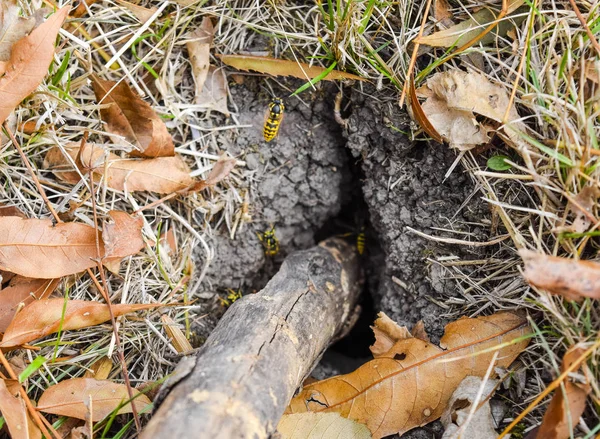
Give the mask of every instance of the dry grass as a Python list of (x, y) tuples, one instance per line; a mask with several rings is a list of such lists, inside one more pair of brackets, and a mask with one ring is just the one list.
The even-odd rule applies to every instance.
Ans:
[[(119, 155), (129, 148), (104, 130), (87, 75), (93, 71), (109, 79), (126, 79), (165, 119), (181, 154), (190, 162), (195, 175), (205, 175), (220, 152), (214, 133), (237, 128), (236, 114), (229, 121), (194, 106), (194, 85), (185, 48), (186, 35), (206, 14), (218, 20), (213, 53), (252, 53), (291, 59), (350, 70), (372, 80), (378, 86), (399, 94), (408, 70), (412, 40), (420, 29), (425, 2), (349, 1), (294, 2), (282, 0), (195, 1), (186, 6), (154, 0), (142, 0), (139, 5), (161, 8), (162, 13), (143, 24), (118, 1), (106, 0), (90, 6), (88, 13), (77, 21), (87, 35), (69, 27), (62, 33), (53, 71), (70, 55), (63, 75), (49, 76), (33, 97), (16, 111), (12, 126), (21, 127), (24, 122), (34, 122), (39, 132), (31, 135), (15, 130), (27, 155), (39, 167), (48, 148), (79, 140), (86, 130), (92, 141), (106, 144)], [(507, 232), (512, 239), (504, 241), (483, 261), (432, 260), (459, 284), (463, 296), (441, 302), (451, 315), (487, 313), (500, 309), (527, 308), (537, 323), (537, 335), (524, 360), (528, 377), (519, 406), (523, 407), (544, 388), (543, 371), (558, 373), (561, 355), (569, 345), (594, 343), (600, 323), (597, 302), (587, 299), (578, 305), (530, 288), (519, 277), (520, 259), (514, 250), (523, 246), (551, 254), (583, 258), (594, 257), (598, 248), (593, 236), (567, 237), (559, 229), (571, 222), (566, 203), (585, 186), (599, 184), (600, 172), (590, 148), (598, 150), (599, 80), (596, 48), (567, 1), (536, 0), (514, 15), (522, 18), (513, 36), (499, 36), (493, 44), (473, 46), (436, 70), (474, 68), (515, 94), (515, 102), (529, 129), (528, 138), (511, 152), (515, 166), (501, 175), (488, 172), (479, 157), (467, 152), (460, 161), (477, 186), (478, 194), (494, 202), (490, 241)], [(174, 229), (181, 250), (170, 256), (152, 246), (124, 262), (120, 275), (109, 278), (113, 302), (176, 302), (189, 305), (161, 309), (187, 330), (201, 307), (191, 301), (214, 254), (209, 241), (215, 227), (226, 227), (232, 235), (244, 224), (244, 197), (251, 189), (253, 177), (239, 167), (228, 182), (211, 191), (143, 211), (147, 240), (156, 240), (158, 230)], [(49, 337), (36, 345), (42, 350), (22, 352), (30, 362), (37, 354), (63, 361), (45, 364), (29, 384), (34, 398), (48, 386), (67, 377), (82, 376), (98, 359), (113, 352), (112, 329), (106, 325)], [(122, 319), (120, 332), (133, 384), (155, 381), (171, 372), (177, 360), (160, 322), (160, 312), (152, 312), (139, 319)], [(17, 206), (32, 217), (48, 217), (48, 213), (17, 153), (3, 141), (0, 151), (0, 202)], [(71, 202), (82, 203), (75, 213), (77, 221), (93, 224), (89, 188), (83, 182), (73, 187), (58, 182), (50, 173), (40, 170), (38, 174), (57, 211), (67, 211)], [(145, 193), (123, 194), (101, 186), (95, 195), (101, 215), (114, 208), (133, 212), (157, 199)], [(74, 299), (101, 300), (101, 295), (84, 276), (62, 290)], [(600, 6), (580, 1), (580, 8), (594, 34), (600, 29)], [(598, 352), (584, 371), (592, 383), (594, 402), (600, 401)], [(175, 287), (190, 274), (191, 247), (202, 248), (193, 283), (182, 288)], [(444, 52), (430, 49), (419, 56), (416, 73), (427, 70)], [(472, 13), (480, 6), (478, 2), (452, 2), (454, 17)], [(600, 430), (596, 413), (580, 425), (589, 439)], [(21, 0), (22, 9), (30, 14), (40, 2)], [(525, 420), (526, 429), (539, 421), (539, 411)], [(120, 369), (115, 365), (110, 378), (119, 379)], [(426, 28), (430, 32), (436, 25), (428, 20)]]

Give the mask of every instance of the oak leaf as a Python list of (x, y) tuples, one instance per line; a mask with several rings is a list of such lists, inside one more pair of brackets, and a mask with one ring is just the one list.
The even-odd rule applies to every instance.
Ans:
[(21, 303), (27, 305), (35, 300), (39, 300), (44, 299), (50, 296), (58, 286), (60, 279), (33, 279), (20, 276), (16, 276), (11, 279), (9, 285), (5, 288), (0, 290), (0, 332), (4, 332), (13, 319), (17, 310)]
[(65, 6), (54, 14), (45, 22), (35, 29), (27, 36), (21, 39), (13, 45), (10, 58), (6, 65), (6, 72), (0, 79), (0, 123), (3, 123), (14, 109), (21, 101), (35, 90), (47, 74), (49, 65), (52, 61), (54, 53), (54, 43), (59, 30), (69, 11), (69, 7)]
[(122, 136), (136, 148), (131, 152), (131, 156), (139, 156), (152, 158), (174, 156), (174, 144), (165, 124), (152, 108), (123, 81), (117, 82), (104, 80), (93, 74), (91, 78), (94, 92), (98, 101), (103, 106), (100, 110), (101, 117), (107, 124), (108, 130), (112, 133)]
[(190, 171), (184, 160), (178, 155), (171, 157), (160, 157), (152, 159), (121, 159), (116, 155), (107, 151), (102, 146), (91, 144), (86, 144), (79, 156), (81, 166), (85, 169), (92, 169), (94, 174), (102, 176), (107, 186), (115, 190), (132, 192), (139, 191), (146, 191), (167, 194), (182, 190), (192, 185), (195, 181), (190, 175)]
[[(573, 431), (585, 409), (587, 397), (591, 390), (590, 384), (586, 382), (580, 383), (575, 383), (568, 377), (564, 384), (564, 389), (561, 387), (556, 390), (552, 399), (549, 404), (536, 437), (542, 439), (566, 439), (572, 437)], [(562, 373), (587, 350), (580, 345), (575, 345), (565, 353), (561, 367)]]
[[(12, 347), (21, 345), (59, 331), (79, 329), (100, 324), (111, 319), (108, 305), (100, 302), (77, 300), (70, 300), (65, 303), (64, 298), (57, 298), (34, 301), (17, 314), (5, 332), (1, 342), (0, 347)], [(112, 309), (114, 317), (137, 311), (150, 309), (163, 306), (159, 304), (113, 304)]]
[(19, 396), (15, 397), (7, 387), (4, 380), (0, 380), (0, 411), (6, 423), (12, 439), (41, 439), (41, 432), (37, 426), (31, 419), (24, 402)]
[[(116, 410), (120, 405), (125, 404), (116, 412), (120, 414), (132, 412), (132, 402), (139, 413), (151, 403), (148, 397), (133, 389), (134, 399), (130, 401), (127, 388), (124, 384), (120, 384), (105, 380), (98, 380), (91, 378), (73, 378), (61, 382), (48, 388), (42, 395), (38, 402), (37, 410), (48, 413), (85, 420), (87, 416), (93, 422), (100, 421)], [(91, 417), (88, 416), (91, 408)]]
[(570, 300), (579, 300), (583, 297), (600, 298), (600, 263), (589, 261), (550, 256), (536, 253), (526, 249), (521, 249), (519, 253), (525, 264), (524, 275), (525, 279), (532, 285), (545, 290), (553, 294), (561, 295)]
[(307, 386), (293, 399), (286, 411), (287, 414), (307, 412), (338, 412), (343, 416), (367, 425), (375, 439), (397, 433), (401, 434), (413, 428), (424, 425), (440, 417), (447, 405), (452, 393), (466, 376), (484, 376), (493, 358), (495, 349), (499, 351), (495, 366), (508, 367), (528, 344), (529, 328), (524, 319), (512, 313), (502, 312), (490, 316), (471, 319), (463, 318), (447, 325), (439, 347), (415, 337), (399, 339), (387, 353), (365, 364), (350, 374), (333, 377)]

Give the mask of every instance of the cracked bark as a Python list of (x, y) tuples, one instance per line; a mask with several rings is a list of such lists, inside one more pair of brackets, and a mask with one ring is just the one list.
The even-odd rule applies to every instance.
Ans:
[(332, 238), (311, 249), (291, 254), (284, 262), (279, 271), (262, 291), (256, 294), (246, 296), (235, 302), (225, 314), (198, 354), (195, 361), (183, 361), (162, 391), (163, 401), (142, 434), (141, 439), (171, 439), (177, 437), (266, 439), (275, 431), (278, 421), (291, 398), (333, 339), (346, 329), (344, 323), (354, 309), (362, 284), (359, 261), (355, 248), (341, 239)]

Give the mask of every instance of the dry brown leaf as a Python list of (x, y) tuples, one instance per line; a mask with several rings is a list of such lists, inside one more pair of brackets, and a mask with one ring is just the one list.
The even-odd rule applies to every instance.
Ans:
[[(29, 278), (54, 279), (83, 271), (96, 265), (93, 259), (97, 257), (96, 238), (95, 228), (87, 225), (78, 223), (64, 223), (53, 225), (52, 221), (47, 219), (25, 219), (18, 217), (0, 217), (0, 269), (12, 272)], [(101, 255), (104, 245), (100, 244)]]
[(79, 143), (71, 143), (63, 147), (70, 160), (67, 158), (60, 147), (56, 146), (49, 149), (44, 158), (42, 168), (46, 170), (51, 170), (56, 177), (62, 181), (72, 184), (77, 184), (81, 179), (80, 173), (76, 169), (73, 163), (77, 164), (79, 150), (80, 146)]
[[(66, 304), (63, 298), (34, 301), (17, 314), (5, 332), (1, 342), (0, 347), (12, 347), (24, 344), (56, 332), (60, 329), (64, 331), (79, 329), (100, 324), (110, 319), (109, 307), (105, 303), (79, 300), (69, 300)], [(114, 317), (141, 310), (153, 309), (162, 306), (161, 304), (112, 304)]]
[(453, 24), (452, 20), (453, 16), (450, 11), (451, 7), (447, 0), (435, 0), (433, 7), (433, 15), (436, 21), (440, 22), (443, 25), (447, 27)]
[(413, 118), (422, 127), (424, 131), (436, 141), (442, 144), (443, 140), (442, 137), (430, 121), (418, 99), (415, 87), (414, 79), (411, 75), (409, 82), (409, 92), (410, 105), (409, 109)]
[(167, 315), (165, 314), (161, 316), (161, 320), (163, 324), (164, 329), (172, 343), (177, 352), (181, 354), (187, 354), (193, 350), (192, 346), (183, 333), (178, 325)]
[(31, 420), (24, 401), (19, 397), (15, 397), (8, 389), (4, 380), (0, 380), (0, 410), (10, 433), (11, 439), (41, 439), (41, 432), (35, 423)]
[[(490, 396), (496, 389), (497, 380), (487, 380), (480, 395), (482, 379), (478, 377), (469, 376), (464, 379), (453, 393), (446, 409), (441, 417), (441, 421), (445, 429), (442, 439), (496, 439), (498, 435), (494, 428), (494, 421), (489, 401)], [(475, 401), (479, 404), (471, 417), (469, 415)]]
[(343, 417), (336, 413), (316, 413), (308, 412), (304, 413), (284, 415), (281, 419), (278, 425), (277, 430), (282, 439), (371, 439), (372, 437), (368, 428), (364, 425)]
[[(483, 75), (476, 72), (464, 72), (457, 70), (452, 70), (436, 74), (427, 80), (427, 87), (433, 94), (422, 106), (424, 113), (433, 126), (450, 145), (461, 150), (468, 150), (476, 145), (488, 142), (487, 129), (476, 121), (474, 113), (502, 123), (510, 99), (505, 89), (492, 83)], [(524, 123), (518, 121), (519, 115), (512, 104), (507, 117), (508, 123), (502, 128), (515, 146), (522, 143), (519, 133), (525, 131)]]
[(23, 218), (27, 218), (27, 214), (26, 216), (20, 209), (15, 206), (4, 206), (1, 202), (0, 205), (0, 216), (6, 217), (7, 216), (17, 216)]
[(86, 6), (89, 7), (98, 1), (99, 0), (80, 0), (77, 7), (75, 9), (71, 15), (72, 17), (77, 18), (81, 17), (82, 16), (87, 13), (87, 9)]
[(522, 248), (519, 253), (525, 264), (524, 277), (530, 284), (554, 294), (561, 295), (570, 300), (579, 300), (583, 297), (588, 297), (596, 299), (600, 298), (600, 263), (545, 255), (536, 253)]
[[(277, 76), (290, 76), (302, 79), (314, 79), (323, 73), (327, 69), (316, 66), (310, 66), (305, 63), (301, 63), (294, 61), (265, 57), (245, 55), (221, 55), (220, 58), (223, 63), (237, 69), (245, 71), (252, 70)], [(365, 79), (359, 76), (341, 71), (333, 70), (322, 80), (337, 80), (350, 79), (363, 81)]]
[[(591, 390), (590, 383), (575, 383), (571, 379), (567, 378), (564, 383), (564, 389), (558, 388), (555, 392), (549, 404), (537, 434), (537, 438), (542, 439), (566, 439), (570, 438), (585, 409), (587, 397)], [(575, 345), (565, 353), (561, 367), (561, 372), (563, 372), (571, 366), (587, 349), (579, 345)]]
[(402, 434), (411, 429), (428, 423), (440, 417), (446, 407), (453, 391), (466, 376), (484, 376), (494, 355), (493, 348), (497, 348), (499, 353), (495, 366), (504, 367), (509, 366), (527, 345), (530, 330), (524, 319), (512, 313), (502, 312), (490, 316), (471, 319), (463, 318), (447, 325), (439, 347), (415, 337), (398, 340), (389, 352), (365, 364), (350, 374), (330, 378), (307, 386), (291, 402), (285, 413), (318, 412), (337, 412), (346, 417), (367, 425), (376, 439), (396, 433)]
[[(472, 14), (472, 17), (463, 22), (444, 30), (426, 36), (416, 37), (415, 42), (426, 45), (436, 47), (460, 47), (481, 34), (487, 26), (495, 20), (499, 13), (486, 8)], [(482, 44), (489, 44), (498, 38), (498, 36), (503, 36), (515, 26), (508, 20), (503, 20), (489, 33), (479, 42)], [(508, 3), (508, 15), (524, 4), (524, 0), (510, 0)]]
[(147, 22), (154, 14), (158, 10), (156, 7), (148, 8), (123, 0), (117, 0), (118, 4), (126, 8), (133, 13), (138, 20), (142, 23)]
[(60, 283), (60, 279), (32, 279), (20, 276), (16, 276), (11, 279), (9, 286), (0, 291), (0, 332), (4, 332), (13, 319), (20, 304), (27, 305), (35, 300), (41, 300), (50, 296)]
[(222, 154), (214, 165), (205, 181), (205, 185), (212, 186), (218, 183), (228, 176), (234, 168), (236, 164), (236, 159), (231, 157), (230, 157), (226, 153)]
[(180, 191), (188, 187), (194, 183), (194, 179), (190, 175), (190, 171), (185, 162), (180, 156), (168, 157), (161, 157), (153, 159), (122, 159), (112, 153), (107, 152), (102, 146), (91, 144), (86, 144), (79, 157), (81, 165), (86, 169), (93, 169), (94, 174), (102, 176), (107, 186), (115, 190), (132, 192), (139, 191), (146, 191), (164, 194)]
[(97, 380), (104, 380), (108, 378), (112, 369), (114, 365), (111, 358), (105, 356), (93, 363), (93, 364), (85, 373), (83, 377), (86, 378), (93, 378)]
[(230, 114), (227, 105), (227, 99), (228, 95), (227, 82), (224, 69), (211, 66), (209, 66), (205, 82), (201, 91), (196, 98), (196, 104), (200, 107), (217, 111), (227, 116)]
[(210, 62), (210, 47), (213, 41), (214, 29), (211, 19), (208, 17), (204, 17), (199, 28), (189, 35), (189, 39), (186, 44), (187, 49), (190, 60), (192, 66), (192, 70), (196, 86), (196, 98), (198, 99), (203, 89), (208, 73)]
[[(595, 186), (587, 186), (582, 189), (580, 193), (576, 195), (574, 199), (577, 204), (569, 203), (570, 208), (576, 215), (571, 227), (572, 231), (578, 233), (582, 233), (588, 230), (589, 226), (591, 225), (591, 221), (588, 215), (592, 210), (600, 194), (600, 190)], [(581, 211), (582, 207), (585, 211)]]
[[(100, 421), (117, 409), (121, 404), (130, 400), (127, 388), (124, 384), (119, 384), (106, 380), (96, 380), (92, 378), (73, 378), (61, 382), (48, 388), (42, 395), (38, 403), (37, 410), (48, 413), (85, 420), (90, 411), (86, 405), (91, 398), (92, 422)], [(132, 388), (135, 397), (133, 404), (138, 412), (142, 411), (151, 401), (144, 395)], [(129, 402), (118, 411), (119, 414), (131, 413), (133, 405)]]
[(24, 37), (32, 31), (36, 24), (36, 17), (19, 17), (20, 9), (17, 5), (15, 0), (5, 0), (0, 5), (0, 74), (5, 72), (3, 64), (9, 60), (13, 45), (19, 40)]
[(105, 105), (100, 110), (101, 117), (107, 124), (108, 130), (112, 133), (122, 136), (137, 148), (132, 151), (131, 156), (140, 156), (152, 158), (174, 156), (174, 144), (165, 124), (152, 108), (123, 81), (118, 82), (104, 80), (93, 74), (91, 78), (94, 92), (99, 103)]
[(411, 330), (411, 335), (416, 338), (418, 338), (426, 342), (430, 342), (430, 340), (425, 328), (424, 322), (420, 319)]
[(376, 358), (388, 352), (394, 345), (397, 341), (411, 337), (411, 334), (406, 327), (400, 326), (392, 320), (383, 312), (379, 312), (373, 326), (370, 327), (373, 330), (375, 338), (375, 343), (370, 348), (373, 355)]
[(139, 216), (134, 216), (122, 211), (112, 211), (108, 212), (112, 222), (105, 222), (103, 226), (102, 239), (104, 243), (105, 252), (104, 257), (108, 259), (121, 259), (127, 256), (138, 253), (145, 245), (142, 233), (143, 222), (143, 218)]
[(17, 105), (37, 88), (48, 72), (48, 68), (53, 58), (54, 52), (54, 44), (59, 30), (69, 11), (69, 6), (65, 6), (54, 14), (45, 22), (35, 29), (27, 36), (21, 39), (13, 45), (10, 58), (6, 65), (6, 72), (0, 79), (0, 123), (4, 122)]

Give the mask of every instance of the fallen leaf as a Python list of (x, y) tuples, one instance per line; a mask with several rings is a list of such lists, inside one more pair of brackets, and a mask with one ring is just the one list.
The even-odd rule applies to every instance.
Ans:
[(281, 419), (278, 425), (277, 430), (282, 439), (370, 439), (373, 438), (368, 428), (364, 425), (343, 417), (336, 413), (316, 413), (308, 412), (304, 413), (284, 415)]
[(595, 186), (587, 186), (582, 189), (580, 193), (576, 195), (574, 199), (575, 203), (569, 203), (571, 211), (575, 214), (575, 218), (570, 229), (577, 233), (582, 233), (588, 230), (591, 224), (591, 221), (588, 215), (592, 210), (600, 194), (600, 190)]
[[(18, 217), (0, 217), (0, 269), (32, 278), (53, 279), (83, 271), (96, 265), (93, 259), (97, 257), (96, 238), (95, 229), (88, 225), (77, 223), (63, 223), (54, 225), (50, 219), (25, 219)], [(103, 247), (100, 243), (100, 251), (103, 252)]]
[[(20, 9), (17, 5), (15, 0), (5, 0), (0, 5), (0, 65), (8, 61), (10, 56), (13, 45), (32, 31), (36, 24), (36, 17), (19, 17)], [(0, 74), (5, 72), (4, 68), (0, 68)]]
[(16, 276), (11, 279), (9, 286), (0, 291), (0, 332), (4, 332), (13, 319), (20, 304), (27, 305), (35, 300), (45, 299), (51, 295), (60, 283), (60, 279), (33, 279), (20, 276)]
[(401, 434), (415, 427), (424, 425), (440, 417), (447, 405), (454, 390), (466, 376), (484, 376), (494, 356), (493, 348), (497, 347), (499, 354), (495, 366), (504, 367), (509, 366), (527, 345), (530, 330), (524, 319), (512, 313), (502, 312), (489, 316), (470, 319), (463, 318), (447, 325), (439, 347), (415, 337), (400, 339), (386, 354), (368, 362), (350, 374), (330, 378), (307, 386), (291, 402), (285, 414), (307, 412), (338, 412), (343, 416), (368, 426), (375, 439), (396, 433)]
[(440, 22), (443, 25), (447, 27), (453, 24), (452, 21), (453, 16), (450, 11), (451, 7), (447, 0), (435, 0), (433, 7), (433, 15), (436, 21)]
[(13, 45), (10, 58), (6, 65), (6, 72), (0, 79), (0, 123), (4, 122), (17, 105), (37, 88), (48, 72), (48, 68), (54, 56), (54, 44), (59, 30), (69, 11), (69, 6), (65, 6), (54, 14), (45, 22), (35, 29), (27, 36), (19, 40)]
[(93, 363), (93, 365), (84, 373), (84, 378), (93, 378), (97, 380), (104, 380), (108, 378), (112, 369), (113, 369), (114, 365), (110, 357), (105, 356)]
[(75, 9), (71, 15), (72, 17), (77, 18), (81, 17), (82, 16), (86, 13), (87, 13), (87, 8), (89, 7), (98, 1), (99, 0), (80, 0), (77, 7)]
[(126, 8), (133, 13), (134, 16), (142, 23), (146, 23), (154, 14), (158, 10), (156, 7), (148, 8), (123, 0), (117, 0), (118, 4)]
[(4, 217), (9, 216), (17, 216), (23, 218), (27, 218), (27, 214), (26, 216), (20, 209), (15, 206), (4, 206), (1, 202), (0, 205), (0, 216)]
[(174, 156), (174, 144), (165, 124), (152, 108), (123, 81), (118, 82), (104, 80), (93, 74), (91, 79), (94, 92), (99, 103), (105, 105), (100, 111), (101, 117), (107, 124), (108, 130), (112, 133), (122, 136), (137, 148), (130, 154), (134, 156), (140, 156), (152, 158)]
[(212, 186), (218, 183), (228, 176), (235, 166), (237, 161), (236, 159), (231, 157), (230, 157), (226, 153), (222, 154), (214, 165), (205, 181), (205, 185)]
[(58, 146), (55, 146), (49, 149), (44, 158), (42, 168), (46, 170), (51, 170), (54, 175), (59, 179), (70, 184), (77, 184), (81, 179), (80, 173), (78, 172), (73, 164), (77, 162), (80, 145), (77, 143), (70, 143), (62, 148)]
[[(586, 403), (587, 397), (591, 390), (590, 384), (586, 382), (582, 383), (577, 383), (568, 378), (564, 381), (564, 389), (558, 388), (555, 392), (549, 404), (537, 434), (537, 438), (542, 439), (567, 439), (575, 435), (574, 430), (586, 407)], [(564, 372), (587, 350), (579, 345), (575, 345), (565, 353), (561, 367), (561, 372)]]
[(224, 70), (213, 66), (209, 66), (205, 82), (201, 91), (196, 98), (196, 104), (200, 107), (217, 111), (227, 116), (230, 114), (227, 105), (227, 97), (228, 97), (226, 76)]
[(208, 17), (204, 17), (199, 28), (190, 34), (186, 45), (192, 68), (194, 79), (196, 86), (196, 97), (199, 97), (203, 89), (208, 73), (210, 62), (210, 47), (213, 41), (214, 29), (211, 19)]
[[(489, 402), (490, 395), (495, 391), (497, 382), (496, 380), (487, 380), (484, 385), (483, 390), (480, 395), (482, 380), (480, 377), (467, 376), (459, 385), (453, 393), (446, 409), (441, 417), (441, 421), (445, 429), (442, 439), (496, 439), (498, 435), (494, 428), (494, 422)], [(475, 401), (479, 402), (477, 408), (469, 420), (469, 415)]]
[(193, 351), (193, 347), (183, 333), (179, 326), (175, 323), (176, 322), (164, 313), (161, 317), (161, 321), (166, 332), (174, 347), (178, 353), (183, 354), (187, 354), (192, 351)]
[(379, 312), (373, 326), (370, 327), (373, 330), (375, 338), (375, 343), (370, 348), (373, 355), (376, 358), (388, 352), (394, 345), (397, 341), (408, 338), (411, 338), (411, 334), (406, 327), (400, 326), (386, 315), (384, 312)]
[(20, 397), (16, 397), (8, 390), (4, 380), (0, 380), (0, 410), (10, 433), (11, 439), (37, 439), (42, 437), (41, 432), (30, 417), (24, 402)]
[[(245, 55), (221, 55), (220, 58), (223, 63), (239, 70), (247, 71), (252, 70), (277, 76), (290, 76), (302, 79), (313, 79), (322, 74), (327, 69), (317, 66), (311, 66), (305, 63), (287, 60), (265, 57)], [(341, 71), (333, 70), (322, 80), (337, 80), (350, 79), (364, 81), (365, 79), (359, 76)]]
[(600, 298), (600, 263), (545, 255), (536, 253), (526, 249), (521, 249), (519, 253), (525, 263), (524, 278), (532, 285), (545, 290), (552, 294), (561, 295), (570, 300), (579, 300), (583, 297), (588, 297), (596, 299)]
[[(491, 23), (496, 19), (499, 13), (486, 7), (471, 15), (471, 17), (463, 22), (432, 34), (415, 38), (415, 42), (426, 45), (436, 47), (460, 47), (480, 35), (486, 28)], [(482, 44), (488, 44), (494, 41), (500, 36), (504, 36), (511, 29), (516, 26), (509, 20), (504, 19), (489, 32), (480, 42)], [(507, 14), (510, 14), (524, 4), (524, 0), (510, 0), (508, 4), (508, 10)]]
[[(433, 126), (451, 146), (464, 150), (470, 149), (476, 145), (488, 142), (487, 128), (477, 122), (474, 113), (484, 116), (497, 122), (503, 123), (503, 118), (510, 101), (508, 94), (503, 87), (493, 84), (482, 74), (475, 72), (465, 72), (457, 70), (452, 70), (436, 74), (427, 80), (427, 88), (434, 94), (428, 98), (422, 106), (423, 111)], [(525, 131), (525, 125), (519, 120), (519, 116), (513, 103), (508, 111), (507, 122), (502, 129), (516, 146), (522, 143), (519, 133)]]
[[(413, 118), (423, 129), (429, 136), (439, 143), (443, 143), (442, 137), (430, 121), (418, 99), (416, 90), (415, 89), (414, 78), (411, 76), (409, 80), (409, 99), (410, 105), (409, 109)], [(430, 115), (434, 116), (435, 114), (430, 110)]]
[[(86, 402), (91, 401), (91, 407), (92, 413), (91, 422), (96, 422), (102, 420), (113, 412), (123, 403), (130, 400), (127, 388), (124, 384), (114, 383), (107, 380), (98, 380), (91, 378), (72, 378), (51, 386), (43, 393), (38, 402), (37, 410), (48, 413), (85, 420), (89, 412)], [(137, 412), (142, 411), (151, 402), (147, 397), (132, 388), (133, 395), (138, 397), (132, 400)], [(129, 402), (118, 410), (118, 414), (132, 413), (132, 404)]]
[(110, 211), (108, 214), (113, 222), (105, 222), (103, 226), (102, 239), (104, 243), (105, 252), (104, 257), (108, 259), (115, 258), (119, 260), (127, 256), (138, 253), (145, 245), (142, 233), (143, 219), (141, 216), (134, 216), (122, 211)]
[(79, 157), (82, 166), (86, 169), (93, 169), (94, 174), (102, 176), (107, 186), (115, 190), (132, 192), (139, 191), (146, 191), (164, 194), (180, 191), (192, 185), (195, 181), (190, 175), (190, 171), (185, 162), (180, 156), (166, 157), (161, 157), (153, 159), (122, 159), (112, 153), (107, 152), (102, 146), (91, 144), (86, 144)]
[[(64, 298), (57, 298), (34, 301), (17, 314), (5, 332), (1, 342), (0, 347), (12, 347), (21, 345), (59, 331), (74, 330), (97, 325), (110, 320), (109, 308), (107, 304), (99, 302), (79, 300), (70, 300), (65, 304)], [(128, 313), (160, 307), (162, 304), (112, 304), (114, 318)]]

